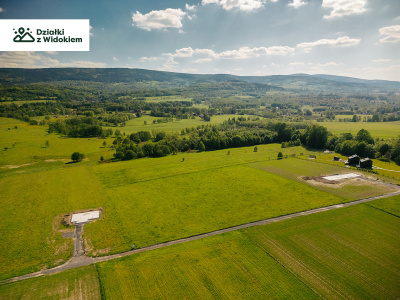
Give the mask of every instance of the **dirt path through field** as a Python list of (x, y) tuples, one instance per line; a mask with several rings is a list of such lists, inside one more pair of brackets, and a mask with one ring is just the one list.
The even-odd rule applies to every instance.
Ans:
[[(49, 269), (0, 281), (0, 285), (19, 281), (40, 276), (58, 273), (67, 270), (89, 265), (135, 254), (162, 248), (174, 245), (196, 240), (229, 232), (250, 227), (268, 224), (298, 217), (336, 209), (355, 205), (379, 199), (391, 197), (396, 195), (400, 195), (400, 190), (398, 187), (396, 191), (388, 194), (367, 198), (345, 203), (322, 207), (301, 212), (286, 215), (267, 219), (235, 226), (189, 237), (149, 246), (117, 254), (101, 257), (93, 258), (81, 254), (79, 247), (79, 236), (82, 236), (76, 233), (81, 232), (83, 226), (78, 230), (76, 231), (74, 243), (74, 253), (77, 250), (76, 254), (72, 258), (62, 265)], [(75, 248), (75, 243), (78, 247)], [(390, 185), (394, 187), (398, 186)]]

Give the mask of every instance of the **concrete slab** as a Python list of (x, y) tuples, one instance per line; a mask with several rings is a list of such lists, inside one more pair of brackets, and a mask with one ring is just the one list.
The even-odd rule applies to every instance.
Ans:
[(349, 173), (345, 174), (336, 175), (321, 177), (324, 179), (332, 181), (344, 179), (354, 178), (359, 177), (361, 177), (361, 175), (353, 173)]
[(91, 221), (91, 220), (99, 218), (100, 214), (100, 212), (98, 209), (97, 211), (93, 211), (81, 213), (73, 214), (71, 218), (71, 223), (83, 223)]

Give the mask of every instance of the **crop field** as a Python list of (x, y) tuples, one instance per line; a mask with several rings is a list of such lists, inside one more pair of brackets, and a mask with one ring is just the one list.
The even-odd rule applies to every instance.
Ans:
[(275, 261), (243, 235), (239, 232), (233, 232), (222, 235), (141, 254), (121, 260), (117, 260), (99, 264), (99, 271), (104, 293), (106, 299), (261, 299), (282, 298), (313, 299), (317, 298), (313, 291)]
[(106, 203), (104, 194), (94, 175), (89, 172), (87, 168), (76, 166), (47, 171), (23, 174), (3, 178), (0, 182), (0, 226), (1, 230), (0, 241), (0, 279), (6, 278), (39, 270), (45, 267), (50, 267), (61, 263), (71, 256), (72, 249), (72, 239), (63, 239), (60, 231), (61, 219), (55, 220), (56, 217), (72, 211), (100, 207)]
[(92, 300), (101, 299), (100, 290), (97, 272), (95, 266), (89, 266), (81, 268), (69, 270), (62, 273), (51, 276), (41, 277), (10, 284), (0, 286), (0, 299), (4, 300), (17, 299), (73, 299)]
[[(310, 185), (316, 188), (343, 198), (349, 201), (376, 196), (394, 191), (395, 190), (371, 181), (367, 181), (359, 179), (345, 180), (341, 181), (340, 185), (334, 184), (323, 184), (312, 181), (302, 179), (303, 176), (322, 176), (345, 173), (354, 172), (354, 170), (350, 170), (342, 167), (312, 161), (304, 159), (300, 159), (288, 158), (290, 159), (267, 161), (250, 164), (251, 167), (278, 175)], [(357, 172), (365, 177), (375, 178), (377, 177), (369, 173)]]
[(400, 226), (400, 219), (396, 217), (366, 205), (358, 205), (350, 207), (289, 220), (264, 226), (254, 227), (244, 231), (253, 241), (273, 257), (323, 298), (370, 299), (397, 299), (400, 295), (400, 267), (398, 259), (400, 255), (400, 237), (398, 233)]
[(246, 229), (132, 256), (99, 264), (99, 271), (104, 294), (107, 299), (179, 299), (194, 298), (209, 299), (218, 298), (223, 299), (308, 298), (397, 299), (400, 294), (399, 274), (400, 268), (398, 263), (400, 239), (398, 232), (400, 219), (366, 205), (362, 204), (355, 206)]
[(394, 215), (400, 217), (400, 196), (395, 196), (385, 199), (381, 199), (368, 203), (368, 205), (374, 207), (383, 211)]

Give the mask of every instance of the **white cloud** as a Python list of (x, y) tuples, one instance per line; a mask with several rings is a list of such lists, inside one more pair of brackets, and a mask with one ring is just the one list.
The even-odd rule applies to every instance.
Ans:
[(56, 67), (60, 68), (67, 67), (83, 67), (98, 68), (105, 67), (105, 63), (100, 63), (88, 61), (74, 61), (66, 63), (63, 63), (58, 60), (45, 56), (39, 54), (34, 52), (19, 52), (5, 52), (0, 55), (0, 68), (39, 68)]
[[(273, 55), (280, 56), (284, 56), (293, 53), (296, 49), (286, 46), (273, 46), (271, 47), (258, 47), (252, 48), (246, 47), (242, 47), (237, 50), (228, 50), (218, 53), (210, 49), (198, 49), (193, 50), (191, 47), (183, 48), (175, 50), (175, 53), (163, 53), (163, 55), (168, 56), (173, 59), (174, 58), (186, 58), (198, 56), (199, 57), (191, 62), (198, 63), (209, 62), (215, 59), (242, 59), (255, 58), (263, 56), (269, 56)], [(149, 60), (147, 57), (141, 60)]]
[(198, 63), (211, 62), (212, 60), (212, 58), (202, 58), (200, 59), (194, 60), (193, 63)]
[(118, 60), (114, 55), (113, 60), (114, 61), (118, 61)]
[(205, 55), (213, 58), (217, 57), (217, 55), (213, 50), (209, 49), (196, 49), (195, 52), (196, 54)]
[(1, 6), (0, 8), (0, 13), (5, 11)]
[(287, 5), (290, 6), (291, 6), (297, 9), (298, 8), (307, 4), (308, 3), (301, 0), (293, 0), (292, 2)]
[(317, 64), (318, 67), (333, 67), (342, 66), (343, 64), (344, 63), (329, 62), (327, 63), (321, 64)]
[(192, 5), (192, 6), (186, 3), (185, 8), (187, 11), (192, 11), (196, 9), (196, 5)]
[(331, 11), (329, 15), (324, 15), (324, 18), (328, 19), (341, 17), (355, 14), (359, 14), (365, 12), (366, 10), (365, 6), (367, 5), (367, 0), (323, 0), (322, 7), (326, 9), (330, 9)]
[(181, 34), (186, 33), (186, 32), (180, 29), (178, 32)]
[(393, 61), (390, 59), (376, 59), (371, 61), (374, 63), (378, 63), (387, 62)]
[(177, 49), (174, 54), (171, 54), (172, 57), (192, 57), (195, 52), (191, 47), (189, 47), (185, 48)]
[(182, 26), (181, 19), (187, 14), (180, 9), (173, 9), (169, 8), (165, 10), (152, 11), (147, 14), (143, 15), (138, 11), (132, 15), (132, 19), (135, 25), (140, 28), (150, 31), (153, 29), (179, 28), (183, 27)]
[(90, 36), (94, 36), (93, 32), (92, 31), (93, 27), (89, 25), (89, 30), (90, 34), (89, 32)]
[(160, 57), (141, 57), (140, 60), (143, 61), (155, 61), (160, 59)]
[(216, 55), (217, 58), (228, 59), (241, 59), (258, 57), (266, 55), (286, 55), (294, 52), (294, 48), (289, 47), (285, 46), (274, 46), (269, 48), (263, 47), (258, 47), (252, 48), (246, 47), (242, 47), (237, 50), (230, 50), (222, 52)]
[(58, 55), (59, 53), (60, 52), (52, 51), (45, 51), (45, 53), (54, 55)]
[(360, 39), (354, 39), (350, 38), (347, 36), (343, 37), (340, 37), (336, 39), (323, 39), (313, 42), (305, 43), (301, 43), (296, 46), (300, 48), (304, 49), (304, 51), (308, 52), (312, 50), (312, 48), (317, 47), (349, 47), (357, 45), (360, 41)]
[(306, 64), (302, 62), (301, 62), (293, 62), (288, 64), (291, 66), (302, 66)]
[(246, 11), (251, 11), (259, 9), (263, 7), (263, 3), (265, 3), (265, 0), (202, 0), (202, 5), (213, 4), (217, 4), (221, 6), (226, 10), (230, 10), (234, 8), (238, 8), (239, 10)]
[(380, 42), (383, 43), (396, 43), (400, 42), (400, 25), (392, 25), (394, 26), (384, 27), (380, 29), (379, 28), (379, 33), (384, 36), (384, 37), (380, 39)]

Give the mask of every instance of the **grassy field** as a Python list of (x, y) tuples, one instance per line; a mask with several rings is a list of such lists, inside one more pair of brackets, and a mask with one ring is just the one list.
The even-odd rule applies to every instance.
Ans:
[(187, 101), (191, 102), (192, 98), (186, 98), (179, 95), (176, 95), (172, 96), (165, 96), (149, 97), (145, 97), (146, 100), (144, 101), (149, 102), (159, 102), (174, 101), (172, 102), (179, 101)]
[[(119, 252), (123, 250), (129, 250), (132, 244), (140, 247), (211, 231), (218, 229), (317, 207), (343, 202), (343, 199), (297, 182), (278, 176), (244, 166), (234, 166), (195, 172), (171, 177), (152, 180), (106, 189), (109, 201), (107, 210), (112, 210), (114, 223), (118, 219), (119, 230), (125, 238), (121, 241), (110, 238), (104, 239), (99, 235), (97, 240), (92, 240), (95, 249), (111, 248), (111, 252)], [(91, 226), (90, 233), (100, 230), (103, 225), (100, 221)]]
[[(182, 129), (190, 128), (199, 126), (203, 125), (214, 124), (222, 124), (226, 120), (230, 118), (238, 118), (238, 115), (220, 115), (212, 116), (210, 121), (206, 122), (199, 117), (195, 117), (195, 119), (183, 119), (178, 121), (174, 120), (173, 122), (163, 123), (159, 123), (153, 124), (153, 120), (163, 119), (158, 117), (153, 117), (149, 115), (145, 115), (139, 118), (133, 119), (126, 122), (126, 126), (122, 127), (108, 127), (114, 130), (119, 129), (123, 133), (129, 134), (134, 133), (140, 131), (164, 131), (170, 133), (176, 132), (180, 133)], [(242, 117), (249, 117), (254, 118), (254, 116), (246, 115), (241, 116)], [(146, 120), (147, 125), (143, 124)]]
[(95, 266), (88, 266), (83, 268), (68, 270), (62, 273), (50, 276), (34, 278), (32, 279), (10, 284), (0, 286), (0, 299), (4, 300), (19, 299), (71, 299), (94, 300), (101, 299), (100, 290), (97, 271)]
[(85, 167), (75, 166), (48, 171), (22, 174), (3, 178), (0, 182), (0, 196), (2, 200), (0, 204), (0, 279), (40, 270), (45, 267), (50, 267), (61, 263), (71, 256), (72, 249), (72, 239), (63, 239), (59, 230), (61, 219), (56, 219), (56, 217), (73, 211), (100, 207), (106, 203), (106, 199), (101, 187), (94, 175), (89, 172)]
[(190, 298), (203, 299), (254, 299), (321, 298), (330, 299), (337, 298), (360, 299), (397, 299), (400, 295), (399, 275), (400, 271), (398, 262), (400, 239), (398, 232), (400, 219), (365, 205), (358, 205), (352, 207), (321, 213), (267, 225), (254, 227), (192, 242), (152, 251), (99, 264), (99, 270), (104, 294), (107, 299), (186, 299)]
[(319, 124), (325, 127), (330, 131), (335, 134), (346, 133), (350, 133), (356, 135), (359, 130), (363, 129), (368, 130), (373, 138), (394, 139), (398, 139), (400, 134), (400, 121), (388, 122), (341, 122), (333, 121), (331, 122), (324, 122)]
[[(33, 126), (18, 120), (2, 118), (0, 118), (0, 166), (5, 166), (9, 165), (16, 166), (29, 163), (34, 163), (39, 161), (63, 159), (69, 161), (73, 152), (77, 151), (85, 154), (90, 159), (99, 160), (100, 156), (111, 157), (114, 152), (109, 148), (103, 148), (102, 144), (105, 140), (110, 146), (113, 139), (84, 138), (80, 139), (76, 138), (65, 138), (55, 134), (48, 134), (46, 126)], [(45, 146), (46, 141), (49, 141), (49, 147)], [(3, 149), (7, 146), (7, 150)]]
[(100, 299), (100, 293), (103, 299), (284, 299), (332, 299), (336, 298), (357, 299), (398, 299), (400, 292), (398, 258), (400, 254), (399, 218), (373, 207), (381, 206), (393, 212), (399, 212), (400, 202), (399, 196), (354, 206), (245, 229), (117, 259), (91, 266), (68, 271), (58, 274), (0, 286), (0, 299), (33, 299), (58, 298)]

